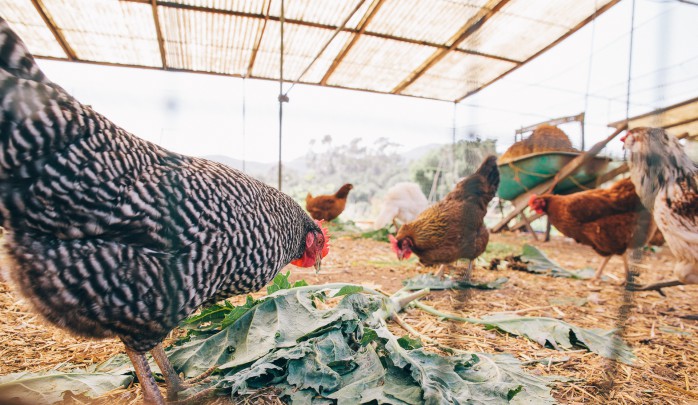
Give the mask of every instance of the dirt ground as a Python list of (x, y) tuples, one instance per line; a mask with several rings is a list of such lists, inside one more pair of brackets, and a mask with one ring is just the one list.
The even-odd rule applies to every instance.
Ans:
[[(418, 309), (409, 309), (402, 314), (405, 322), (422, 334), (435, 339), (441, 344), (465, 350), (492, 353), (511, 353), (524, 362), (551, 357), (562, 361), (548, 365), (537, 364), (525, 367), (533, 373), (561, 375), (574, 378), (574, 382), (556, 384), (552, 394), (562, 403), (627, 404), (681, 404), (698, 403), (698, 321), (684, 319), (680, 316), (698, 314), (698, 285), (667, 288), (665, 298), (654, 292), (637, 292), (632, 295), (631, 312), (626, 324), (625, 338), (638, 357), (634, 366), (613, 363), (585, 350), (557, 352), (524, 338), (486, 330), (482, 326), (441, 320)], [(616, 326), (624, 290), (613, 280), (607, 280), (596, 289), (585, 281), (551, 277), (507, 269), (487, 270), (489, 259), (520, 253), (523, 243), (535, 245), (565, 268), (597, 267), (601, 260), (592, 250), (564, 237), (554, 237), (550, 243), (536, 242), (526, 234), (505, 233), (492, 235), (487, 253), (478, 262), (472, 277), (476, 280), (491, 280), (506, 276), (510, 280), (499, 290), (435, 291), (422, 301), (440, 310), (464, 317), (480, 317), (497, 312), (513, 312), (521, 315), (554, 317), (580, 327), (610, 329)], [(16, 372), (59, 369), (66, 363), (85, 366), (102, 361), (122, 351), (123, 347), (117, 340), (93, 341), (74, 337), (46, 323), (33, 313), (26, 303), (10, 292), (7, 284), (0, 283), (0, 375)], [(435, 268), (424, 268), (414, 260), (398, 262), (387, 243), (338, 235), (333, 240), (330, 254), (323, 262), (321, 273), (289, 266), (293, 280), (303, 279), (312, 284), (339, 282), (363, 283), (391, 294), (402, 287), (402, 281), (420, 273), (433, 272)], [(672, 278), (672, 255), (667, 247), (655, 252), (647, 252), (643, 261), (647, 268), (640, 278), (641, 283)], [(136, 403), (140, 397), (137, 386), (109, 394), (107, 402)], [(605, 271), (617, 279), (623, 278), (622, 258), (614, 257)], [(613, 387), (606, 391), (606, 373), (613, 375)], [(405, 331), (393, 324), (394, 334), (405, 335)], [(451, 271), (460, 272), (466, 268), (464, 262)], [(231, 403), (220, 398), (214, 403)], [(259, 403), (248, 398), (246, 403)]]

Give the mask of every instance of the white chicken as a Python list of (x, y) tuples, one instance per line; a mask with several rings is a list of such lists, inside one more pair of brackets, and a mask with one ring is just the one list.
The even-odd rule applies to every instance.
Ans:
[(407, 223), (412, 221), (423, 211), (429, 206), (428, 201), (418, 184), (409, 182), (403, 182), (393, 185), (387, 192), (382, 210), (374, 222), (374, 228), (378, 229), (382, 228), (391, 222), (397, 227), (396, 220), (402, 223)]
[(670, 136), (662, 128), (637, 128), (630, 131), (623, 139), (625, 147), (629, 153), (629, 163), (632, 181), (643, 204), (653, 215), (654, 220), (664, 236), (666, 242), (676, 259), (674, 273), (678, 280), (661, 282), (639, 288), (639, 290), (657, 290), (661, 292), (661, 288), (684, 284), (698, 284), (698, 167), (691, 160), (676, 137)]

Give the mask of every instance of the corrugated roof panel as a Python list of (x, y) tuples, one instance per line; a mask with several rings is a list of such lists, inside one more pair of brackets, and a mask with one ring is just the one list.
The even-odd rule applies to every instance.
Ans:
[[(361, 0), (346, 0), (342, 1), (332, 0), (296, 0), (292, 1), (284, 0), (284, 15), (286, 19), (299, 20), (326, 25), (337, 27), (341, 24), (356, 7)], [(270, 15), (276, 17), (280, 17), (281, 11), (281, 0), (271, 0)], [(365, 14), (366, 6), (371, 3), (371, 0), (365, 0), (364, 7), (361, 8), (346, 26), (349, 28), (355, 28), (358, 21), (357, 15), (361, 15), (361, 9)]]
[(149, 66), (161, 66), (156, 34), (150, 5), (108, 0), (93, 0), (89, 2), (65, 0), (42, 0), (45, 8), (79, 59), (90, 61)]
[(475, 90), (516, 66), (516, 64), (480, 56), (467, 54), (459, 52), (451, 52), (409, 86), (403, 90), (401, 94), (449, 100), (455, 100), (459, 99), (469, 92)]
[(368, 36), (361, 36), (335, 71), (329, 78), (328, 85), (385, 92), (389, 92), (404, 79), (436, 50), (432, 46), (418, 45), (391, 40)]
[(10, 25), (15, 32), (23, 39), (31, 53), (37, 56), (41, 56), (61, 58), (66, 58), (67, 56), (33, 5), (30, 0), (0, 0), (0, 8), (2, 16)]
[(172, 3), (201, 7), (230, 11), (233, 11), (261, 15), (265, 12), (264, 8), (265, 3), (270, 0), (168, 0)]
[(255, 35), (262, 21), (258, 19), (163, 7), (158, 7), (158, 11), (162, 33), (165, 44), (167, 66), (171, 68), (245, 76), (254, 44)]
[(611, 0), (588, 0), (584, 1), (576, 0), (557, 0), (553, 1), (545, 0), (513, 0), (504, 7), (500, 12), (522, 17), (530, 21), (534, 21), (571, 28), (594, 13), (598, 9), (611, 2)]
[[(333, 30), (303, 26), (295, 24), (284, 23), (284, 80), (289, 81), (295, 81), (316, 57), (324, 45), (331, 37), (334, 32)], [(253, 69), (252, 76), (257, 77), (279, 79), (279, 63), (280, 23), (269, 20), (260, 45)], [(311, 83), (319, 83), (325, 72), (320, 68), (327, 69), (350, 35), (346, 33), (340, 33), (317, 62), (313, 66), (301, 81)]]
[(493, 16), (478, 30), (460, 45), (458, 49), (474, 51), (521, 61), (526, 60), (568, 32), (576, 25), (595, 12), (596, 7), (600, 8), (611, 1), (607, 0), (595, 2), (591, 1), (567, 0), (550, 1), (546, 0), (513, 0)]
[(398, 0), (385, 0), (368, 26), (367, 31), (437, 44), (451, 45), (448, 40), (457, 33), (469, 19), (473, 17), (487, 1), (483, 0), (474, 1), (428, 0), (414, 0), (410, 1)]

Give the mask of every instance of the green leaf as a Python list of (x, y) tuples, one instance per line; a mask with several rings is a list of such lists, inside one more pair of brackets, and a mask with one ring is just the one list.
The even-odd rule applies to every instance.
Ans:
[[(282, 400), (296, 404), (331, 404), (346, 405), (371, 402), (390, 404), (501, 403), (551, 403), (550, 386), (555, 379), (531, 375), (521, 370), (521, 363), (513, 357), (465, 353), (447, 357), (425, 351), (417, 340), (404, 337), (399, 339), (390, 332), (384, 320), (391, 315), (391, 299), (367, 288), (345, 295), (333, 308), (319, 309), (312, 305), (324, 287), (319, 286), (277, 290), (273, 295), (258, 301), (250, 299), (241, 307), (223, 304), (228, 310), (220, 324), (228, 318), (232, 321), (220, 331), (191, 336), (190, 341), (168, 348), (167, 354), (176, 370), (187, 376), (196, 375), (214, 365), (217, 370), (209, 383), (191, 388), (182, 395), (191, 395), (208, 387), (233, 395), (268, 387), (277, 388)], [(33, 395), (46, 395), (34, 402), (50, 402), (58, 398), (72, 375), (56, 374), (60, 384), (33, 388), (17, 383), (12, 394), (24, 398)], [(121, 355), (93, 367), (93, 371), (109, 371), (105, 378), (112, 384), (128, 384), (131, 378), (117, 373), (129, 373), (131, 369), (125, 356)], [(325, 287), (324, 291), (347, 287), (334, 285)], [(40, 377), (36, 375), (25, 375), (24, 380)]]
[(265, 355), (275, 349), (294, 346), (297, 341), (314, 332), (327, 327), (334, 328), (340, 327), (336, 323), (347, 322), (358, 317), (345, 298), (337, 307), (327, 310), (319, 310), (314, 307), (309, 293), (296, 293), (291, 289), (287, 294), (273, 296), (256, 305), (227, 327), (214, 335), (202, 337), (193, 337), (190, 342), (173, 348), (168, 355), (175, 368), (187, 376), (197, 375), (214, 365), (219, 365), (222, 370), (250, 363)]
[(386, 340), (385, 347), (389, 353), (389, 361), (396, 367), (410, 371), (411, 378), (423, 390), (419, 401), (404, 401), (410, 403), (438, 404), (447, 403), (507, 404), (512, 398), (521, 403), (554, 403), (549, 386), (555, 379), (548, 377), (530, 375), (521, 370), (519, 361), (510, 356), (492, 356), (481, 354), (466, 353), (446, 357), (420, 349), (408, 350), (401, 347), (393, 335), (386, 328), (378, 331), (379, 335)]
[(190, 317), (181, 322), (180, 326), (186, 329), (193, 329), (198, 328), (203, 324), (209, 322), (215, 323), (221, 321), (233, 307), (227, 300), (220, 304), (216, 304), (204, 309), (198, 314)]
[(421, 348), (423, 346), (420, 339), (412, 339), (410, 336), (406, 335), (396, 340), (398, 343), (403, 349), (410, 350)]
[(336, 297), (362, 292), (364, 288), (360, 286), (356, 286), (348, 285), (343, 287), (337, 292), (337, 293), (332, 296)]
[(479, 322), (489, 328), (495, 328), (516, 335), (524, 336), (544, 346), (549, 346), (558, 350), (562, 349), (571, 349), (576, 346), (581, 346), (604, 357), (616, 359), (627, 364), (632, 364), (635, 358), (631, 350), (626, 343), (616, 337), (614, 331), (595, 329), (584, 329), (557, 319), (542, 317), (524, 317), (508, 314), (495, 314), (483, 317)]
[(432, 274), (421, 274), (402, 282), (406, 289), (411, 290), (419, 290), (427, 288), (431, 290), (462, 289), (470, 289), (468, 288), (488, 290), (501, 288), (503, 284), (507, 282), (509, 278), (502, 277), (490, 282), (481, 282), (483, 283), (463, 280), (455, 280), (449, 276), (439, 277)]
[(134, 378), (130, 375), (118, 375), (103, 373), (88, 373), (79, 371), (66, 373), (52, 372), (42, 373), (15, 373), (0, 377), (0, 402), (9, 403), (14, 398), (20, 398), (24, 403), (49, 404), (61, 401), (64, 392), (68, 391), (75, 395), (81, 394), (94, 398), (112, 390), (129, 386)]
[(578, 279), (588, 279), (592, 278), (595, 270), (587, 268), (576, 271), (571, 271), (564, 268), (550, 259), (540, 250), (535, 247), (528, 244), (524, 244), (521, 258), (526, 264), (529, 272), (549, 275), (553, 277), (560, 277)]
[(361, 346), (365, 346), (374, 341), (378, 338), (378, 336), (375, 330), (368, 328), (366, 328), (362, 337), (359, 343)]

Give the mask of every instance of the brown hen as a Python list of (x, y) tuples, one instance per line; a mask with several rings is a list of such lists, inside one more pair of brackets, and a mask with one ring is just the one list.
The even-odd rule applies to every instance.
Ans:
[[(528, 205), (538, 213), (546, 213), (551, 224), (563, 234), (572, 238), (577, 242), (589, 246), (604, 258), (591, 281), (596, 282), (600, 279), (604, 268), (613, 255), (623, 255), (628, 248), (642, 247), (655, 235), (656, 227), (650, 215), (642, 205), (634, 186), (628, 177), (617, 182), (607, 189), (594, 189), (567, 195), (552, 195), (532, 196)], [(627, 258), (623, 257), (626, 275), (628, 271)]]
[(470, 260), (466, 276), (468, 279), (472, 270), (472, 261), (485, 251), (489, 238), (489, 233), (484, 224), (484, 217), (487, 211), (487, 206), (496, 193), (499, 183), (499, 173), (494, 156), (488, 156), (475, 173), (458, 183), (452, 191), (442, 200), (426, 209), (413, 221), (402, 226), (395, 237), (390, 235), (391, 244), (399, 259), (407, 259), (413, 251), (424, 265), (449, 264), (463, 257)]
[(330, 221), (336, 218), (344, 211), (348, 195), (353, 186), (352, 184), (345, 184), (333, 195), (321, 195), (313, 197), (309, 192), (306, 197), (306, 209), (313, 219), (320, 220)]

